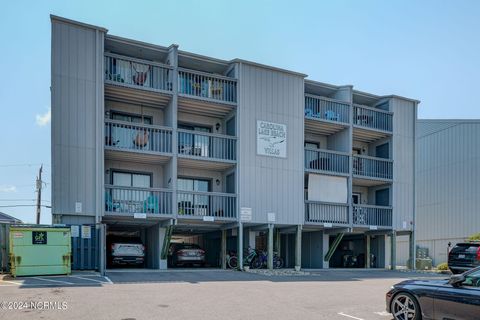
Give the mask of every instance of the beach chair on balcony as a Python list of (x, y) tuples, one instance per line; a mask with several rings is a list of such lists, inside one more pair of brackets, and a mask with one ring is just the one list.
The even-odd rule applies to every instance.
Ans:
[(153, 195), (149, 195), (145, 201), (144, 200), (143, 208), (145, 213), (160, 213), (159, 210), (159, 201), (157, 197)]

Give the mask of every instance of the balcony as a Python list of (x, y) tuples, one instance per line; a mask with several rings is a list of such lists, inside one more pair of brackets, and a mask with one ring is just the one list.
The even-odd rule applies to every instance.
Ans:
[(218, 169), (222, 170), (226, 168), (230, 167), (236, 163), (236, 137), (226, 135), (214, 134), (210, 133), (179, 129), (178, 132), (178, 151), (179, 157), (184, 158), (179, 160), (181, 165), (187, 164), (187, 166), (193, 165), (192, 160), (205, 160), (211, 163), (211, 169)]
[(193, 97), (208, 101), (230, 104), (236, 104), (237, 99), (236, 95), (237, 83), (236, 79), (231, 78), (219, 75), (215, 75), (207, 73), (185, 69), (179, 68), (178, 88), (179, 94)]
[(378, 180), (386, 182), (390, 182), (393, 178), (393, 160), (373, 157), (361, 155), (353, 155), (353, 174), (356, 178), (372, 180), (370, 179)]
[(350, 104), (348, 103), (322, 97), (306, 94), (305, 95), (305, 129), (314, 133), (328, 135), (338, 132), (348, 126), (350, 122)]
[(305, 200), (305, 221), (308, 223), (321, 223), (344, 224), (348, 224), (349, 219), (348, 216), (348, 205), (344, 204), (311, 201)]
[(117, 153), (123, 151), (133, 152), (137, 154), (142, 154), (147, 156), (160, 155), (166, 157), (170, 157), (172, 152), (172, 130), (171, 128), (152, 125), (148, 125), (139, 123), (134, 123), (107, 119), (105, 122), (105, 148), (108, 152), (107, 156), (114, 154), (123, 158), (125, 156)]
[(358, 105), (353, 105), (353, 121), (354, 129), (353, 133), (354, 139), (366, 142), (371, 142), (383, 138), (392, 134), (393, 130), (393, 113), (376, 108)]
[(107, 185), (105, 187), (105, 211), (107, 214), (118, 215), (132, 215), (136, 213), (142, 213), (154, 215), (169, 215), (173, 214), (172, 201), (172, 191), (168, 189), (158, 188), (142, 188)]
[(228, 193), (207, 192), (193, 191), (177, 191), (178, 215), (179, 218), (185, 217), (186, 218), (202, 218), (206, 220), (204, 217), (212, 217), (213, 219), (224, 220), (233, 220), (237, 218), (236, 209), (236, 195)]
[(349, 175), (349, 155), (345, 153), (327, 150), (305, 148), (305, 170), (326, 173), (330, 174)]
[(362, 205), (353, 205), (353, 226), (376, 226), (392, 228), (392, 207), (388, 206)]

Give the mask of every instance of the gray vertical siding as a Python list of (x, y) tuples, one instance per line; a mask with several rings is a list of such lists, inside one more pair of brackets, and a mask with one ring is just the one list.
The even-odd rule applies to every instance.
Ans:
[(447, 261), (446, 246), (449, 241), (455, 243), (476, 232), (480, 232), (479, 198), (480, 190), (480, 120), (419, 120), (418, 125), (416, 175), (417, 189), (417, 244), (430, 249), (430, 255), (436, 264)]
[[(67, 23), (52, 17), (52, 59), (51, 63), (52, 81), (51, 99), (52, 115), (52, 165), (55, 169), (52, 173), (52, 214), (70, 214), (95, 216), (101, 203), (103, 179), (103, 157), (102, 138), (103, 126), (98, 127), (101, 122), (98, 118), (103, 115), (103, 68), (101, 64), (103, 53), (103, 32), (85, 26)], [(75, 213), (75, 202), (82, 202), (82, 213)]]
[[(416, 112), (417, 106), (415, 102), (398, 98), (391, 98), (390, 103), (390, 111), (394, 111), (393, 122), (393, 141), (392, 154), (394, 163), (393, 168), (393, 172), (392, 203), (394, 212), (393, 217), (393, 228), (397, 230), (412, 230), (412, 226), (414, 209), (414, 187), (415, 183), (414, 172), (415, 138), (414, 136), (416, 119)], [(403, 228), (403, 221), (407, 221), (407, 229)]]
[[(240, 85), (238, 113), (239, 121), (239, 169), (240, 173), (239, 184), (240, 207), (252, 207), (253, 221), (267, 223), (267, 212), (276, 212), (276, 223), (283, 224), (300, 224), (304, 221), (303, 174), (304, 107), (304, 80), (302, 76), (278, 71), (248, 64), (240, 63)], [(284, 124), (287, 126), (287, 158), (277, 158), (256, 155), (256, 130), (257, 120), (261, 120)]]

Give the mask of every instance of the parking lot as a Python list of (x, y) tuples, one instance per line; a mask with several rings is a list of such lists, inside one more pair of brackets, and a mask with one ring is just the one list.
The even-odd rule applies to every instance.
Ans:
[[(341, 270), (313, 271), (290, 275), (275, 275), (204, 269), (200, 270), (182, 269), (184, 270), (141, 272), (137, 270), (118, 270), (107, 272), (106, 277), (87, 272), (75, 273), (70, 276), (54, 276), (28, 277), (12, 279), (7, 277), (0, 281), (0, 301), (14, 303), (27, 302), (22, 308), (0, 308), (0, 319), (63, 319), (67, 314), (70, 319), (109, 319), (128, 320), (137, 319), (249, 319), (253, 318), (274, 319), (391, 319), (391, 316), (385, 313), (384, 296), (392, 284), (406, 279), (417, 278), (448, 277), (443, 275), (402, 271), (370, 270)], [(50, 302), (50, 308), (33, 308), (28, 303), (33, 302)]]

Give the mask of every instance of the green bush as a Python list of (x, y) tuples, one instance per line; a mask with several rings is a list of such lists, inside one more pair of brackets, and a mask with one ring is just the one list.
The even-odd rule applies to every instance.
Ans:
[(475, 234), (474, 234), (468, 237), (468, 240), (471, 241), (476, 241), (474, 240), (480, 241), (480, 232)]
[(445, 261), (444, 263), (441, 263), (437, 265), (437, 270), (445, 271), (448, 270), (448, 265)]

